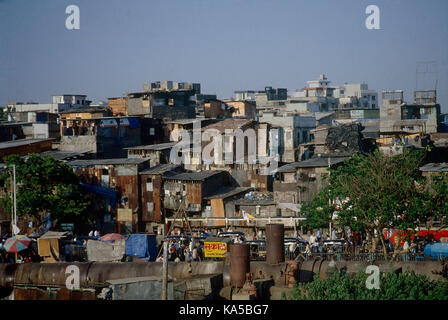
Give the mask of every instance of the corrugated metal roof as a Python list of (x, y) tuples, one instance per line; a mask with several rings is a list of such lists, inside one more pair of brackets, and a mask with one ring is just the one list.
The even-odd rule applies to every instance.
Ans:
[(253, 188), (247, 187), (234, 187), (236, 188), (228, 187), (223, 187), (225, 188), (220, 188), (216, 193), (210, 196), (206, 197), (203, 198), (207, 200), (212, 199), (223, 199), (227, 198), (246, 192), (253, 190)]
[(6, 149), (10, 148), (23, 146), (41, 142), (46, 141), (51, 141), (55, 139), (21, 139), (19, 140), (3, 142), (0, 143), (0, 149)]
[(230, 118), (232, 119), (225, 119), (213, 124), (208, 125), (202, 128), (203, 131), (209, 129), (216, 129), (221, 132), (224, 132), (226, 128), (227, 129), (233, 129), (233, 130), (241, 128), (250, 124), (254, 122), (254, 120), (248, 119)]
[(169, 143), (164, 143), (149, 145), (143, 145), (134, 147), (124, 148), (126, 150), (163, 150), (172, 148), (178, 142), (167, 142)]
[(239, 199), (235, 201), (235, 204), (239, 205), (248, 206), (263, 206), (276, 205), (276, 202), (272, 199), (259, 199), (261, 200), (253, 199), (254, 200), (248, 199)]
[(316, 112), (310, 115), (313, 115), (316, 119), (318, 121), (324, 118), (334, 114), (334, 112)]
[(108, 111), (110, 110), (106, 107), (82, 107), (78, 108), (74, 108), (59, 113), (61, 114), (78, 113), (86, 113), (103, 112)]
[(285, 165), (278, 168), (277, 171), (277, 172), (281, 173), (296, 172), (296, 170), (298, 166), (299, 162), (292, 162), (294, 163), (289, 163)]
[(203, 181), (213, 176), (221, 173), (225, 171), (217, 170), (204, 170), (204, 171), (185, 173), (181, 173), (173, 176), (167, 177), (166, 178), (166, 179), (170, 180), (174, 180), (195, 181)]
[(287, 203), (279, 203), (276, 205), (280, 208), (288, 209), (298, 213), (299, 212), (301, 211), (301, 204)]
[(76, 152), (72, 152), (60, 151), (55, 150), (53, 151), (46, 151), (39, 154), (42, 156), (49, 156), (56, 160), (63, 160), (74, 157), (84, 155), (84, 154), (92, 152), (91, 150), (88, 150)]
[(343, 161), (347, 158), (344, 157), (340, 158), (316, 157), (318, 158), (313, 158), (299, 162), (298, 163), (297, 168), (319, 167), (328, 167), (328, 159), (330, 159), (330, 166), (340, 163), (345, 162)]
[(166, 123), (170, 123), (183, 125), (188, 124), (192, 124), (196, 121), (201, 122), (201, 121), (210, 120), (208, 119), (194, 118), (192, 119), (180, 119), (166, 122)]
[(444, 162), (445, 163), (430, 163), (423, 166), (419, 168), (421, 170), (419, 171), (430, 172), (448, 172), (448, 163)]
[(68, 162), (67, 163), (68, 165), (73, 166), (83, 166), (104, 165), (136, 165), (149, 161), (149, 159), (143, 158), (118, 158), (114, 159), (96, 159), (80, 160), (76, 160)]
[(331, 166), (342, 162), (346, 159), (350, 158), (353, 155), (350, 153), (336, 153), (334, 154), (321, 154), (320, 157), (314, 157), (310, 159), (298, 162), (292, 162), (278, 168), (277, 172), (284, 173), (295, 172), (297, 168), (316, 167), (328, 167), (328, 160), (330, 157), (330, 164)]
[(140, 174), (152, 174), (154, 175), (163, 174), (169, 171), (171, 171), (180, 167), (179, 165), (171, 164), (160, 164), (151, 168), (140, 172)]

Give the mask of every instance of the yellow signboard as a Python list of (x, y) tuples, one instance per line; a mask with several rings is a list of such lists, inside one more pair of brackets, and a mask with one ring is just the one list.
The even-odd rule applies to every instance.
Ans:
[(224, 242), (204, 242), (205, 256), (206, 257), (225, 257), (225, 253), (227, 252), (227, 244)]
[(126, 209), (120, 208), (118, 209), (117, 210), (117, 220), (123, 222), (132, 222), (132, 209)]

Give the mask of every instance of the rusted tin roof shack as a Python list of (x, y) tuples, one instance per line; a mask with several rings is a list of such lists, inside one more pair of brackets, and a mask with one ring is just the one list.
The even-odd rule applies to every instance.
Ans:
[(149, 169), (140, 172), (141, 189), (142, 193), (141, 201), (142, 215), (142, 222), (145, 224), (146, 232), (152, 232), (154, 227), (163, 222), (163, 214), (164, 181), (163, 176), (175, 175), (179, 173), (181, 169), (181, 166), (170, 164), (160, 164)]
[(283, 203), (295, 203), (308, 202), (312, 200), (315, 195), (328, 184), (328, 166), (333, 167), (342, 163), (349, 157), (345, 156), (339, 157), (333, 154), (323, 154), (318, 157), (314, 157), (305, 161), (291, 163), (279, 168), (275, 176), (274, 187), (274, 197), (275, 201)]
[[(222, 152), (222, 163), (216, 163), (215, 158), (211, 164), (203, 158), (201, 163), (198, 158), (199, 154), (192, 154), (192, 164), (188, 168), (192, 170), (200, 169), (205, 170), (215, 169), (228, 171), (232, 177), (236, 185), (243, 187), (251, 187), (266, 191), (272, 189), (272, 180), (270, 176), (262, 173), (267, 166), (259, 161), (262, 157), (268, 156), (268, 146), (269, 136), (268, 132), (269, 126), (265, 124), (258, 124), (255, 120), (235, 118), (236, 119), (226, 119), (203, 127), (202, 132), (210, 129), (215, 130), (221, 134), (223, 143), (221, 150), (214, 150), (214, 152)], [(231, 130), (235, 133), (239, 130), (248, 135), (242, 140), (240, 135), (234, 136), (226, 134), (226, 130)], [(243, 155), (244, 159), (237, 159), (237, 152), (239, 147), (242, 147)], [(253, 155), (257, 160), (256, 163), (248, 162)], [(232, 161), (228, 162), (226, 158), (230, 153), (232, 157)], [(251, 154), (251, 147), (255, 147), (255, 154)], [(203, 150), (209, 143), (203, 143)], [(255, 133), (251, 139), (251, 132)]]
[(61, 120), (61, 141), (59, 146), (59, 150), (64, 151), (76, 151), (91, 150), (99, 158), (118, 158), (127, 156), (127, 151), (122, 148), (142, 145), (141, 141), (142, 121), (137, 117), (98, 117), (100, 118), (78, 119), (65, 119)]
[(150, 167), (155, 166), (159, 164), (165, 164), (170, 162), (170, 154), (171, 150), (176, 143), (177, 142), (169, 142), (167, 143), (156, 144), (150, 145), (145, 145), (127, 148), (126, 149), (128, 152), (128, 158), (146, 158), (150, 159)]
[(231, 181), (230, 176), (227, 171), (211, 170), (205, 170), (205, 171), (185, 173), (178, 174), (173, 176), (165, 177), (164, 190), (165, 194), (164, 201), (164, 208), (176, 211), (182, 202), (184, 210), (190, 213), (200, 213), (204, 208), (204, 197), (210, 195), (223, 186), (231, 186)]
[(433, 184), (436, 177), (442, 176), (444, 175), (448, 175), (448, 162), (444, 162), (442, 163), (429, 163), (419, 168), (419, 169), (422, 173), (423, 176), (426, 177), (427, 181), (431, 184)]
[(53, 139), (25, 139), (21, 140), (9, 141), (0, 143), (0, 160), (5, 157), (12, 154), (17, 154), (23, 156), (33, 153), (40, 153), (46, 151), (52, 150), (52, 143)]
[(66, 163), (73, 167), (76, 173), (81, 176), (81, 181), (86, 184), (114, 190), (117, 194), (118, 208), (123, 208), (132, 209), (133, 218), (132, 225), (132, 229), (138, 232), (144, 231), (141, 218), (141, 183), (139, 173), (148, 167), (148, 159), (134, 159), (121, 158), (117, 159), (107, 159), (77, 160)]
[[(203, 198), (208, 201), (211, 208), (212, 217), (218, 218), (224, 218), (233, 217), (235, 212), (235, 205), (234, 201), (243, 197), (245, 193), (253, 189), (246, 187), (221, 187), (217, 192), (210, 196)], [(226, 226), (225, 220), (217, 220), (215, 221), (211, 221), (208, 223), (208, 227), (222, 227)]]

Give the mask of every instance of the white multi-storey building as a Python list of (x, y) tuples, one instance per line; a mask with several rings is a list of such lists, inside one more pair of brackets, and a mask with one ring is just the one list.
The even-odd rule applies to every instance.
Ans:
[(77, 108), (89, 106), (91, 101), (86, 100), (87, 95), (79, 95), (66, 94), (62, 95), (54, 95), (52, 98), (52, 103), (47, 104), (37, 103), (23, 103), (19, 102), (15, 103), (9, 103), (8, 108), (9, 112), (30, 112), (43, 111), (53, 113), (59, 113), (68, 110), (72, 108)]

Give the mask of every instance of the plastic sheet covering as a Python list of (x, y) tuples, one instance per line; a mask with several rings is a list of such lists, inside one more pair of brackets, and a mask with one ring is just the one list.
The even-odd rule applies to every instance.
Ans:
[(116, 192), (112, 189), (99, 186), (82, 183), (81, 182), (81, 186), (85, 188), (90, 192), (97, 194), (105, 198), (111, 199), (111, 206), (114, 206), (117, 200)]
[(424, 250), (424, 255), (429, 257), (434, 258), (448, 257), (448, 243), (434, 242), (436, 243), (429, 243), (425, 245)]
[(129, 126), (129, 118), (122, 118), (118, 121), (120, 121), (120, 126)]
[(107, 262), (121, 261), (125, 254), (125, 239), (121, 240), (118, 240), (110, 242), (99, 241), (95, 240), (87, 240), (87, 253), (88, 261)]
[(334, 127), (328, 128), (328, 134), (326, 139), (326, 143), (328, 147), (331, 151), (352, 151), (350, 152), (362, 151), (363, 147), (362, 142), (362, 137), (361, 130), (364, 128), (359, 124), (347, 124)]
[(103, 127), (114, 127), (118, 126), (117, 121), (114, 119), (105, 119), (101, 120), (100, 126)]
[(157, 241), (155, 235), (141, 234), (130, 234), (126, 240), (126, 255), (132, 256), (139, 259), (151, 261), (155, 261), (157, 254)]
[(140, 127), (139, 118), (128, 118), (130, 127), (132, 130), (132, 128), (136, 128)]

